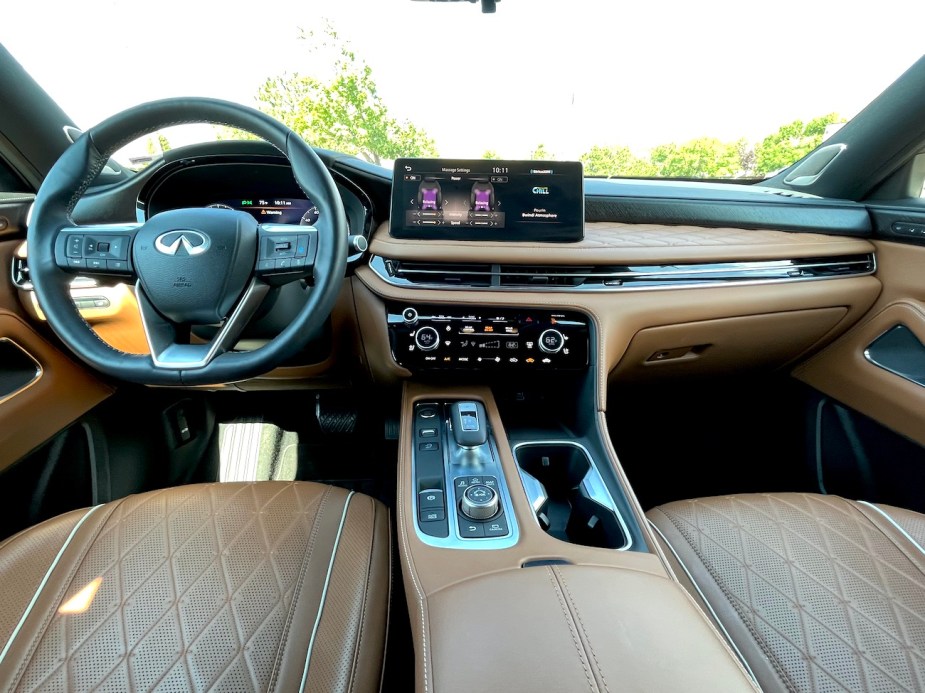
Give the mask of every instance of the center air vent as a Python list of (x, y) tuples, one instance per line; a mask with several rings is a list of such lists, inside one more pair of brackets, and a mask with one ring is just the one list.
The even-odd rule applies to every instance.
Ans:
[(447, 286), (480, 287), (488, 287), (492, 285), (493, 266), (489, 264), (461, 263), (436, 263), (399, 261), (385, 260), (387, 272), (392, 276), (407, 281), (413, 284), (425, 284)]
[(874, 255), (868, 254), (836, 257), (788, 259), (763, 261), (702, 263), (661, 265), (577, 266), (423, 262), (394, 260), (373, 256), (369, 266), (384, 280), (398, 286), (434, 288), (588, 291), (606, 291), (656, 289), (829, 279), (872, 274), (876, 268)]

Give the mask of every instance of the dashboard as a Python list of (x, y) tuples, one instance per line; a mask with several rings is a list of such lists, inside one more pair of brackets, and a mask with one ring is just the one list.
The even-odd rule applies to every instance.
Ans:
[[(379, 384), (395, 384), (410, 377), (523, 378), (597, 374), (600, 407), (609, 378), (659, 378), (778, 367), (822, 347), (853, 325), (879, 294), (874, 245), (861, 236), (869, 233), (869, 216), (863, 207), (817, 199), (786, 198), (761, 187), (643, 181), (582, 180), (583, 194), (554, 195), (531, 192), (547, 185), (525, 177), (516, 192), (510, 185), (515, 176), (544, 176), (550, 167), (534, 164), (518, 170), (516, 162), (463, 162), (397, 162), (397, 184), (384, 168), (322, 150), (321, 155), (335, 179), (352, 234), (368, 239), (369, 249), (352, 254), (339, 303), (307, 353), (265, 378), (235, 387), (259, 387), (359, 371)], [(297, 186), (288, 163), (273, 150), (256, 142), (221, 142), (173, 150), (126, 185), (85, 196), (74, 215), (82, 223), (142, 221), (162, 211), (184, 207), (220, 206), (248, 212), (257, 220), (309, 225), (326, 214)], [(238, 347), (256, 348), (283, 329), (312, 288), (293, 283), (272, 294)], [(578, 212), (580, 238), (558, 243), (534, 223), (519, 239), (511, 218), (540, 209), (574, 223)], [(138, 326), (116, 314), (117, 302), (105, 315), (83, 312), (102, 337), (115, 342)], [(410, 221), (437, 221), (419, 226), (409, 237), (400, 227)], [(440, 194), (420, 186), (440, 176)], [(487, 216), (496, 226), (475, 225)], [(87, 288), (94, 300), (103, 289)], [(408, 200), (395, 206), (395, 194)]]

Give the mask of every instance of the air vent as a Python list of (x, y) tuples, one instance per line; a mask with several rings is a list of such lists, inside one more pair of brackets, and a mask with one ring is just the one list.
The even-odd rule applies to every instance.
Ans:
[(595, 270), (591, 267), (508, 265), (500, 265), (499, 273), (501, 286), (528, 287), (540, 286), (563, 287), (576, 287), (582, 285), (593, 276)]
[(24, 258), (13, 256), (12, 263), (11, 274), (12, 282), (17, 288), (25, 290), (32, 290), (32, 284), (29, 278), (29, 270), (27, 260)]
[(491, 286), (492, 278), (492, 265), (488, 264), (464, 263), (436, 263), (397, 261), (386, 260), (385, 265), (390, 276), (407, 281), (414, 284), (424, 284), (450, 286), (477, 287), (486, 287)]
[(579, 266), (414, 262), (393, 260), (372, 256), (369, 265), (380, 277), (393, 285), (411, 287), (569, 291), (607, 291), (675, 288), (826, 279), (868, 275), (876, 270), (875, 258), (872, 254), (848, 256), (757, 261), (659, 265)]

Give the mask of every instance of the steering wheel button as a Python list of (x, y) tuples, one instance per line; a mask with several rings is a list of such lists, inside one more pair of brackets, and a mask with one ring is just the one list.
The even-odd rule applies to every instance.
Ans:
[(261, 260), (258, 264), (257, 269), (262, 272), (271, 271), (275, 269), (275, 260)]
[(276, 259), (276, 269), (291, 269), (292, 265), (292, 259)]
[(106, 260), (106, 267), (108, 270), (120, 272), (129, 272), (128, 262), (124, 260)]
[(78, 258), (82, 257), (83, 239), (83, 235), (69, 235), (67, 241), (67, 249), (66, 253), (68, 257)]
[(96, 258), (90, 258), (86, 260), (86, 267), (89, 269), (101, 270), (102, 269), (107, 269), (106, 264), (107, 260)]
[(86, 264), (85, 260), (82, 258), (68, 257), (68, 266), (78, 268), (85, 268)]
[(111, 239), (109, 243), (109, 255), (117, 260), (127, 260), (127, 253), (128, 237), (124, 236), (116, 236)]
[(299, 235), (298, 240), (296, 246), (296, 258), (303, 258), (307, 256), (308, 249), (309, 245), (309, 235)]

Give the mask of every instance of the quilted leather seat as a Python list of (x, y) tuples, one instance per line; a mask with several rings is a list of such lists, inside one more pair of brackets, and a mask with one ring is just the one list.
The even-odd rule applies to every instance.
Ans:
[(925, 516), (897, 508), (811, 494), (761, 494), (698, 499), (671, 503), (653, 509), (647, 514), (679, 579), (727, 634), (765, 691), (925, 691)]
[(0, 543), (0, 690), (84, 690), (378, 691), (383, 661), (390, 580), (390, 544), (387, 509), (369, 497), (314, 483), (261, 482), (194, 485), (151, 492), (54, 518)]

